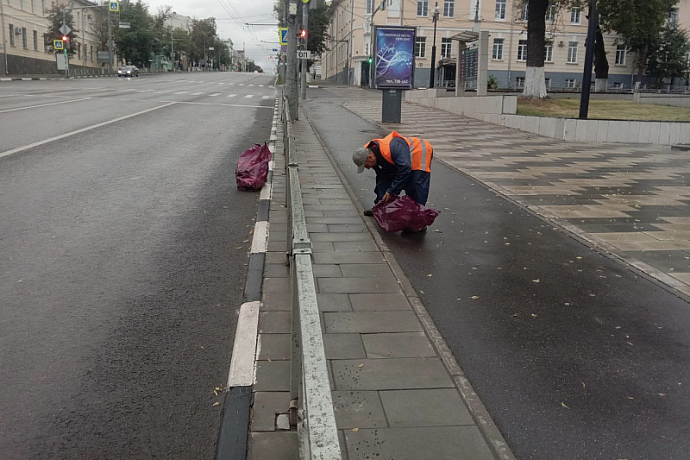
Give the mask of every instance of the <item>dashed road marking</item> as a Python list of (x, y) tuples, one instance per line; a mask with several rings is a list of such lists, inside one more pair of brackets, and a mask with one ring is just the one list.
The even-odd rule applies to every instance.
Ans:
[(247, 94), (244, 98), (248, 99), (253, 98), (254, 95), (250, 94), (248, 96)]
[(227, 97), (230, 98), (235, 97), (238, 95), (236, 94), (229, 94)]

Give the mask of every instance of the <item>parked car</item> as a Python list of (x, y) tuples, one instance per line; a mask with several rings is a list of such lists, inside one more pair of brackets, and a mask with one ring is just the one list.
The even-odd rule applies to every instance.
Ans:
[(118, 77), (138, 77), (139, 75), (139, 71), (137, 67), (132, 65), (128, 66), (124, 66), (119, 68), (118, 71)]

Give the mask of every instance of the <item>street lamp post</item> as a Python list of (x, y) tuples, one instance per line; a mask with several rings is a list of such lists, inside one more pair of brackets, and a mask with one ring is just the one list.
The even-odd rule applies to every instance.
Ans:
[(437, 23), (439, 18), (440, 12), (438, 7), (438, 3), (436, 2), (433, 12), (432, 16), (432, 20), (434, 25), (433, 39), (431, 59), (431, 65), (430, 80), (429, 87), (434, 89), (435, 83), (435, 78), (436, 44), (436, 37)]

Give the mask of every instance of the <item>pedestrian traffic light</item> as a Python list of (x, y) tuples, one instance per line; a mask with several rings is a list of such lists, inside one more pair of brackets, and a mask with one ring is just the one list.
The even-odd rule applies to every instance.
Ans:
[(373, 59), (370, 55), (367, 59), (367, 61), (370, 65), (373, 61)]
[(66, 42), (70, 39), (69, 38), (67, 35), (63, 35), (62, 38), (63, 41)]
[(299, 38), (302, 39), (306, 39), (307, 33), (308, 32), (304, 29), (301, 29), (300, 31)]

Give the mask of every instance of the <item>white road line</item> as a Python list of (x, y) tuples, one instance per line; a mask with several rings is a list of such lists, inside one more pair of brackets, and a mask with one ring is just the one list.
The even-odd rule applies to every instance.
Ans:
[(69, 103), (82, 101), (92, 99), (89, 97), (84, 98), (73, 100), (63, 101), (59, 102), (49, 103), (31, 106), (16, 108), (12, 109), (0, 110), (0, 113), (5, 113), (30, 109), (35, 108), (50, 106)]
[(261, 87), (265, 87), (264, 86), (263, 84), (261, 84), (257, 86)]
[(236, 83), (228, 83), (229, 86), (231, 86), (235, 84)]
[(225, 85), (225, 83), (218, 83), (221, 85)]
[(203, 92), (196, 92), (191, 94), (192, 96), (196, 96), (204, 94)]
[(253, 87), (254, 85), (255, 84), (250, 84), (247, 86)]
[(228, 388), (253, 386), (255, 377), (255, 365), (260, 304), (259, 301), (245, 303), (241, 306), (237, 324), (227, 385)]
[(237, 85), (239, 86), (243, 86), (245, 85), (241, 83), (239, 84)]
[(177, 104), (177, 102), (171, 101), (163, 105), (128, 115), (120, 117), (107, 121), (93, 125), (60, 135), (41, 141), (30, 144), (10, 150), (0, 153), (0, 158), (24, 151), (36, 147), (81, 133), (95, 129), (127, 119)]
[(150, 89), (146, 89), (148, 90), (138, 90), (138, 92), (151, 92), (154, 90)]
[(177, 101), (158, 101), (166, 103), (168, 102), (176, 104), (185, 105), (190, 105), (213, 106), (236, 107), (250, 108), (263, 109), (272, 109), (272, 107), (266, 106), (257, 105), (237, 104), (212, 103), (195, 102)]
[(263, 98), (261, 99), (265, 100), (271, 98), (271, 96), (268, 96), (266, 95), (261, 97)]
[(220, 93), (212, 93), (214, 94), (210, 94), (209, 97), (216, 97), (220, 95)]
[(250, 94), (248, 96), (247, 94), (244, 98), (248, 99), (253, 98), (254, 95)]
[(230, 94), (226, 97), (231, 98), (235, 97), (238, 95), (236, 94)]
[(267, 243), (269, 228), (269, 223), (266, 221), (255, 222), (254, 232), (250, 254), (261, 253), (265, 253), (267, 250)]
[(180, 91), (182, 92), (177, 92), (173, 94), (178, 95), (186, 94), (189, 92), (187, 91)]

